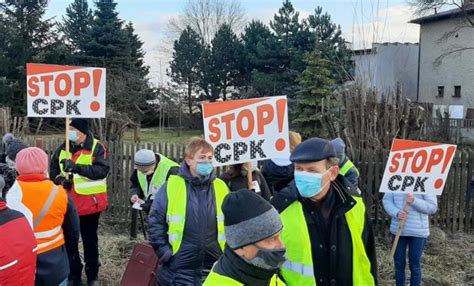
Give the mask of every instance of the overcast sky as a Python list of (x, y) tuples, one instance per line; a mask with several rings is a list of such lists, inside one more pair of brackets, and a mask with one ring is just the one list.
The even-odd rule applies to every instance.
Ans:
[[(320, 6), (331, 15), (333, 22), (341, 25), (345, 38), (353, 44), (353, 48), (369, 48), (373, 42), (418, 42), (419, 30), (418, 25), (406, 23), (411, 19), (415, 17), (406, 0), (292, 0), (295, 9), (300, 12), (300, 16), (306, 17), (314, 12), (315, 7)], [(118, 5), (119, 17), (124, 20), (133, 22), (136, 30), (144, 44), (144, 49), (146, 53), (146, 62), (151, 68), (151, 77), (153, 82), (158, 84), (162, 78), (166, 82), (166, 69), (170, 60), (169, 47), (171, 42), (167, 35), (167, 24), (170, 18), (175, 17), (181, 12), (187, 0), (117, 0)], [(247, 21), (256, 18), (268, 23), (281, 6), (283, 1), (277, 0), (241, 0), (242, 7), (245, 9)], [(50, 0), (47, 17), (55, 17), (59, 20), (72, 0)], [(92, 6), (92, 0), (88, 2)]]

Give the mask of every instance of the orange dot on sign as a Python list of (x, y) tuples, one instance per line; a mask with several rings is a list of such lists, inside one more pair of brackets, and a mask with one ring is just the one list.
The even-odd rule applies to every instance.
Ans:
[(96, 101), (93, 101), (90, 105), (91, 110), (95, 112), (99, 110), (100, 108), (100, 103)]
[(435, 181), (434, 187), (437, 189), (441, 188), (443, 184), (443, 180), (441, 179), (439, 179)]
[(275, 144), (275, 148), (279, 151), (281, 151), (285, 148), (286, 144), (285, 140), (280, 138), (281, 139), (276, 140)]

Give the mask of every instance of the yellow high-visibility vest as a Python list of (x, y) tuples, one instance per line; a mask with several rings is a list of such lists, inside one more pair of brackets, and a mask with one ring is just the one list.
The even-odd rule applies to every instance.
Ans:
[[(281, 273), (287, 284), (291, 286), (313, 286), (317, 285), (316, 278), (314, 272), (314, 263), (317, 267), (317, 261), (313, 261), (311, 243), (306, 220), (304, 214), (302, 205), (299, 201), (295, 201), (281, 213), (283, 228), (281, 238), (285, 245), (287, 250), (286, 254), (288, 259), (282, 266)], [(371, 272), (371, 263), (366, 253), (362, 237), (365, 221), (365, 206), (361, 198), (353, 196), (356, 202), (355, 206), (345, 214), (345, 217), (350, 231), (352, 240), (352, 257), (353, 262), (352, 277), (353, 285), (359, 286), (371, 286), (376, 284)]]
[[(107, 192), (107, 187), (106, 178), (97, 180), (92, 180), (88, 178), (81, 176), (78, 174), (74, 174), (73, 177), (74, 190), (77, 194), (84, 195), (90, 195), (103, 193)], [(91, 152), (84, 154), (83, 150), (75, 162), (75, 164), (85, 165), (92, 166), (93, 162), (93, 155), (98, 142), (99, 141), (93, 138), (93, 143)], [(59, 157), (59, 163), (60, 169), (62, 174), (66, 177), (61, 161), (66, 159), (66, 150), (61, 150)], [(72, 158), (72, 154), (70, 153), (68, 158)]]
[[(227, 276), (222, 275), (217, 273), (212, 270), (206, 279), (203, 284), (203, 286), (245, 286), (245, 285)], [(270, 282), (269, 286), (286, 286), (286, 284), (275, 274), (272, 278)]]
[(146, 177), (142, 172), (137, 171), (137, 175), (140, 186), (144, 194), (145, 199), (154, 199), (156, 193), (159, 189), (166, 181), (167, 176), (170, 168), (179, 166), (177, 163), (164, 156), (160, 154), (160, 160), (151, 180), (150, 185), (149, 185)]
[[(168, 234), (168, 239), (172, 249), (173, 255), (179, 251), (183, 238), (186, 214), (187, 196), (187, 190), (185, 180), (179, 176), (173, 175), (169, 177), (167, 184), (167, 195), (168, 201), (167, 212)], [(224, 216), (221, 207), (224, 199), (228, 192), (228, 188), (224, 181), (217, 178), (213, 180), (213, 189), (216, 201), (216, 215), (218, 234), (217, 240), (222, 251), (225, 245), (224, 222)]]

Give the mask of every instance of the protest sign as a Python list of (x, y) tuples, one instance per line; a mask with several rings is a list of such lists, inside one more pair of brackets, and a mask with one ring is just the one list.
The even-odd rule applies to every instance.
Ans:
[(415, 194), (426, 194), (441, 195), (448, 175), (449, 171), (456, 149), (456, 145), (416, 141), (395, 139), (392, 146), (380, 188), (380, 192), (397, 192), (406, 193), (411, 192)]
[(268, 159), (280, 157), (288, 157), (289, 153), (287, 102), (286, 96), (280, 96), (276, 97), (270, 97), (208, 103), (203, 104), (203, 118), (204, 122), (205, 138), (215, 148), (214, 166), (220, 166)]
[(36, 64), (27, 64), (27, 108), (29, 117), (45, 117), (104, 118), (106, 107), (106, 70), (102, 68)]

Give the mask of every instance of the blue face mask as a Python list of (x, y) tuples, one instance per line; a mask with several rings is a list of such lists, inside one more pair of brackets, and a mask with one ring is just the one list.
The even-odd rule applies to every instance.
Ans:
[(78, 136), (76, 131), (74, 131), (70, 130), (69, 132), (68, 130), (69, 135), (69, 139), (74, 142), (76, 142), (78, 140)]
[(325, 174), (331, 170), (329, 168), (325, 173), (321, 174), (313, 173), (302, 171), (295, 171), (294, 174), (295, 181), (298, 191), (302, 197), (309, 198), (313, 197), (319, 194), (326, 185), (330, 183), (330, 182), (323, 186), (322, 185), (322, 179)]
[(213, 167), (211, 163), (209, 162), (198, 162), (196, 168), (196, 173), (199, 175), (203, 177), (207, 176), (211, 174), (213, 170)]

